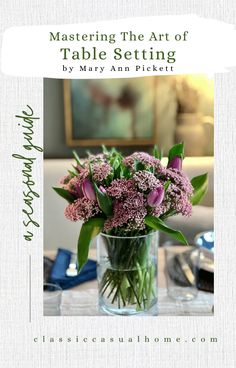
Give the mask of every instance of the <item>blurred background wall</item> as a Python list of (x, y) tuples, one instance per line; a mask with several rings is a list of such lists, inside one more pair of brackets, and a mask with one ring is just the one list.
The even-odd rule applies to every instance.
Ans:
[[(179, 76), (164, 76), (157, 77), (156, 90), (156, 117), (157, 131), (156, 142), (164, 149), (164, 153), (168, 152), (169, 147), (176, 142), (185, 141), (186, 147), (186, 155), (191, 156), (209, 156), (213, 155), (213, 142), (214, 88), (213, 79), (205, 75), (184, 75)], [(64, 104), (63, 99), (63, 81), (55, 79), (44, 79), (44, 158), (70, 158), (73, 148), (77, 148), (76, 149), (81, 157), (85, 154), (86, 148), (93, 152), (97, 152), (99, 147), (68, 147), (65, 140)], [(119, 148), (125, 154), (138, 150), (150, 151), (151, 146), (130, 146)]]

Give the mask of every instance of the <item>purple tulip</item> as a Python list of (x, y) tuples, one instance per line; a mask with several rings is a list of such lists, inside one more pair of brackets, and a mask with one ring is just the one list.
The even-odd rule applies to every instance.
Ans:
[(102, 193), (106, 194), (106, 189), (102, 186), (99, 187), (99, 188)]
[(85, 179), (82, 184), (82, 190), (85, 197), (90, 200), (96, 200), (96, 197), (93, 185), (88, 179)]
[(169, 162), (167, 167), (169, 168), (176, 169), (180, 171), (182, 170), (182, 159), (180, 157), (176, 156), (174, 156), (170, 162)]
[(76, 191), (78, 198), (82, 198), (83, 196), (83, 194), (82, 185), (78, 184), (77, 186), (76, 184)]
[(155, 207), (161, 204), (164, 198), (164, 196), (165, 192), (163, 187), (159, 187), (154, 190), (153, 190), (148, 194), (147, 199), (148, 205), (152, 207)]

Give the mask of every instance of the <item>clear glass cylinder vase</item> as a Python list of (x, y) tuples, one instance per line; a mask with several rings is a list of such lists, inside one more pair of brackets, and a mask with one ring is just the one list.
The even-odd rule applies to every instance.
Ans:
[(112, 236), (101, 233), (98, 238), (97, 243), (97, 267), (99, 294), (99, 307), (102, 312), (114, 315), (157, 315), (157, 252), (159, 235), (157, 231), (143, 236), (129, 237), (122, 237)]

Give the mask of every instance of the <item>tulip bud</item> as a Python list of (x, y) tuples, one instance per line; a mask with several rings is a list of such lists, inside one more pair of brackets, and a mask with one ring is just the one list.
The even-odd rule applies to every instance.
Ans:
[(180, 157), (176, 156), (174, 156), (170, 162), (169, 162), (167, 167), (169, 168), (176, 169), (180, 171), (182, 170), (182, 159)]
[(106, 189), (102, 186), (100, 186), (99, 189), (102, 193), (106, 194)]
[(76, 187), (76, 191), (78, 198), (82, 198), (83, 196), (83, 194), (82, 185), (77, 185)]
[(96, 200), (96, 197), (93, 185), (88, 179), (85, 179), (82, 184), (82, 190), (85, 197), (90, 200)]
[(147, 199), (148, 205), (152, 207), (155, 207), (161, 204), (164, 198), (164, 194), (165, 192), (163, 187), (159, 187), (154, 190), (153, 190), (148, 194)]

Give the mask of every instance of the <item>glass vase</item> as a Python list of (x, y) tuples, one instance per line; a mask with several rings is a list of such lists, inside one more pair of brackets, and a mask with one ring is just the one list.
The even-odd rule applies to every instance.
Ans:
[(97, 243), (97, 267), (99, 294), (99, 307), (102, 312), (114, 315), (157, 315), (157, 260), (158, 232), (154, 232), (147, 235), (132, 237), (122, 237), (112, 236), (101, 233), (98, 238)]

